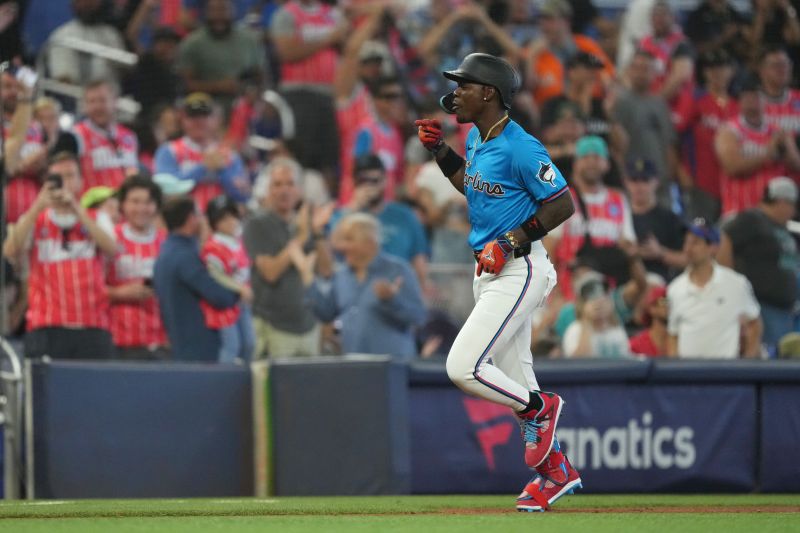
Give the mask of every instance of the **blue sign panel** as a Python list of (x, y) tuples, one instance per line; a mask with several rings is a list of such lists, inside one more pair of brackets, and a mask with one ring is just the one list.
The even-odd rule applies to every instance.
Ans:
[[(555, 390), (567, 400), (559, 426), (558, 438), (573, 464), (580, 472), (587, 491), (597, 492), (694, 491), (748, 491), (755, 485), (756, 386), (739, 385), (582, 385), (560, 387)], [(412, 456), (413, 491), (417, 493), (478, 492), (513, 492), (521, 489), (531, 474), (523, 462), (523, 447), (516, 419), (508, 408), (466, 396), (452, 387), (417, 387), (411, 389)]]

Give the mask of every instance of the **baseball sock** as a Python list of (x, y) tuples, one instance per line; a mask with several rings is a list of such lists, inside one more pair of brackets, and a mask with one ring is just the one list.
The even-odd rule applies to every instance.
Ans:
[(543, 407), (544, 403), (539, 393), (535, 391), (529, 391), (529, 401), (525, 409), (517, 413), (523, 415), (532, 412), (536, 412), (540, 411)]

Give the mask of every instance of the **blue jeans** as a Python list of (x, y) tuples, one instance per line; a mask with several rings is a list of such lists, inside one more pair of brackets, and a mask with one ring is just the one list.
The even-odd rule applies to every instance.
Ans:
[(777, 356), (777, 345), (781, 338), (794, 330), (794, 315), (791, 309), (784, 309), (761, 303), (761, 316), (763, 324), (763, 331), (762, 342), (767, 345), (771, 357)]
[(255, 343), (252, 313), (250, 307), (245, 304), (240, 304), (241, 311), (237, 322), (225, 328), (220, 329), (220, 337), (221, 345), (218, 359), (220, 363), (233, 363), (238, 359), (246, 361), (251, 361)]

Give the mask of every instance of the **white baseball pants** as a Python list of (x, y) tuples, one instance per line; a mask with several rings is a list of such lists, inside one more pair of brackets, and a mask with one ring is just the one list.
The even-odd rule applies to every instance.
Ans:
[(556, 283), (556, 273), (541, 243), (537, 241), (528, 256), (510, 259), (498, 276), (485, 273), (474, 278), (473, 289), (476, 305), (456, 338), (448, 356), (446, 366), (449, 378), (466, 393), (521, 411), (529, 403), (529, 391), (539, 390), (533, 369), (532, 354), (530, 349), (533, 311), (543, 304)]

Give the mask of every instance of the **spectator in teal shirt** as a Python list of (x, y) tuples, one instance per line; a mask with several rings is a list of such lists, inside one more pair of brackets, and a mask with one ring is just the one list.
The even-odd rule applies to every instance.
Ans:
[(425, 286), (427, 282), (428, 260), (428, 244), (426, 235), (422, 224), (410, 207), (399, 202), (385, 201), (386, 171), (380, 158), (374, 154), (367, 154), (358, 158), (355, 163), (354, 180), (355, 187), (351, 202), (344, 208), (335, 212), (330, 225), (334, 228), (344, 215), (354, 212), (364, 212), (374, 215), (381, 224), (382, 232), (382, 251), (390, 255), (401, 258), (411, 264), (421, 285)]

